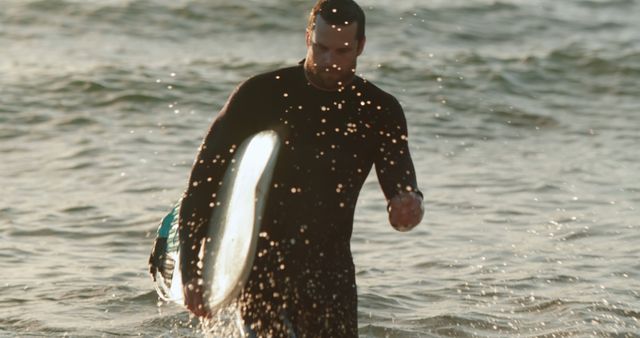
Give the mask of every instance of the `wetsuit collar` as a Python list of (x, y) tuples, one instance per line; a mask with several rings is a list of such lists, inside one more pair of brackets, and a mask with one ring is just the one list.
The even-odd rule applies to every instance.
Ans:
[(338, 88), (334, 90), (330, 90), (318, 87), (308, 78), (306, 72), (304, 68), (304, 64), (307, 58), (303, 58), (302, 60), (298, 62), (298, 65), (302, 67), (302, 71), (306, 81), (309, 84), (314, 88), (323, 92), (333, 93), (334, 92), (340, 92), (347, 88), (347, 86), (351, 85), (352, 84), (356, 81), (357, 77), (355, 74), (350, 82), (343, 85), (342, 88)]

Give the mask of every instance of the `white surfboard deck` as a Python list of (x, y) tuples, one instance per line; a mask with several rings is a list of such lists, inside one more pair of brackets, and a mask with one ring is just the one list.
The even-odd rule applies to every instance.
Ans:
[[(209, 226), (207, 239), (199, 255), (202, 268), (202, 282), (205, 287), (205, 304), (211, 313), (236, 299), (247, 280), (253, 263), (263, 210), (281, 142), (275, 131), (263, 131), (246, 140), (237, 150), (227, 170), (222, 187), (217, 195), (221, 205), (214, 208)], [(184, 305), (183, 288), (179, 264), (180, 260), (177, 218), (178, 208), (172, 211), (173, 217), (167, 241), (167, 258), (173, 260), (174, 268), (168, 281), (161, 273), (156, 274), (156, 288), (161, 299)]]

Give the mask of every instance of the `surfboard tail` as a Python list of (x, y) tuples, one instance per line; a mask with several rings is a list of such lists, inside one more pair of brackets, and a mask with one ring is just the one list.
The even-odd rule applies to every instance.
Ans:
[(180, 199), (168, 214), (162, 219), (158, 228), (156, 241), (149, 260), (150, 272), (155, 283), (156, 290), (160, 298), (167, 301), (181, 302), (183, 298), (182, 294), (181, 277), (179, 271), (179, 248), (178, 225), (178, 217), (180, 210)]

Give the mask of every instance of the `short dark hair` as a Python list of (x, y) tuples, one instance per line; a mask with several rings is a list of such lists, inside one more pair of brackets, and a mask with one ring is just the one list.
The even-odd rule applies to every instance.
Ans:
[(314, 29), (318, 13), (328, 24), (342, 26), (350, 24), (353, 22), (357, 22), (357, 28), (356, 37), (358, 41), (362, 41), (365, 36), (365, 14), (361, 7), (353, 0), (318, 0), (317, 2), (311, 11), (308, 22), (307, 29), (310, 33)]

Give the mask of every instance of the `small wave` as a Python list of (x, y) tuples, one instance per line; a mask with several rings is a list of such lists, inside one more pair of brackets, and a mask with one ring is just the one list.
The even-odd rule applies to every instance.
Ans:
[[(603, 301), (594, 303), (576, 302), (571, 304), (570, 310), (570, 314), (577, 318), (574, 322), (579, 326), (579, 333), (584, 334), (588, 334), (607, 337), (611, 336), (620, 337), (638, 337), (637, 333), (640, 328), (638, 324), (640, 317), (637, 311), (629, 309), (627, 306), (618, 304), (610, 304), (604, 300)], [(607, 305), (600, 305), (603, 303)]]
[(498, 105), (488, 109), (490, 111), (485, 119), (486, 122), (503, 124), (517, 128), (550, 128), (559, 126), (560, 124), (555, 118), (548, 116), (540, 115), (528, 112), (523, 109), (512, 106)]
[(132, 91), (127, 91), (111, 95), (106, 98), (94, 103), (97, 106), (109, 106), (121, 104), (135, 104), (156, 103), (160, 103), (166, 101), (166, 98), (153, 93), (148, 93)]
[(470, 313), (450, 314), (446, 314), (438, 315), (433, 317), (402, 321), (403, 332), (410, 333), (425, 333), (432, 334), (437, 337), (474, 337), (478, 336), (489, 337), (500, 337), (518, 333), (518, 328), (512, 319), (481, 313), (468, 312)]
[[(9, 238), (25, 238), (26, 240), (40, 238), (40, 239), (53, 238), (68, 240), (77, 240), (88, 241), (94, 239), (103, 239), (107, 240), (115, 235), (129, 236), (140, 236), (145, 232), (141, 231), (126, 231), (129, 227), (125, 224), (115, 224), (105, 227), (103, 221), (106, 217), (89, 217), (95, 213), (71, 212), (73, 213), (66, 213), (66, 224), (65, 228), (48, 226), (54, 222), (59, 222), (60, 217), (49, 217), (39, 221), (47, 226), (40, 227), (29, 227), (13, 228), (5, 232)], [(70, 221), (71, 216), (77, 218), (77, 221)], [(134, 237), (124, 237), (127, 239)]]
[(96, 210), (97, 208), (93, 206), (78, 206), (74, 207), (66, 208), (60, 211), (63, 213), (75, 214), (78, 213), (84, 213)]
[[(0, 127), (0, 140), (9, 140), (13, 139), (18, 138), (24, 135), (24, 132), (20, 130), (14, 129), (9, 129), (2, 127)], [(8, 149), (4, 149), (0, 150), (0, 152), (5, 153), (7, 153), (23, 151), (23, 149), (17, 148), (10, 148)]]
[[(564, 73), (568, 70), (577, 71), (594, 76), (616, 74), (624, 75), (628, 76), (636, 74), (640, 74), (640, 62), (638, 62), (640, 53), (636, 52), (622, 52), (615, 55), (607, 55), (604, 51), (592, 50), (576, 43), (564, 47), (553, 50), (544, 57), (545, 61), (553, 65), (555, 69), (562, 71)], [(529, 60), (541, 63), (541, 60), (536, 60), (533, 58)]]
[[(395, 325), (391, 324), (387, 326), (379, 324), (366, 324), (364, 325), (360, 324), (358, 329), (358, 333), (361, 338), (364, 334), (365, 337), (422, 337), (426, 333), (432, 333), (431, 331), (417, 332), (398, 327), (401, 325)], [(466, 335), (458, 335), (458, 337), (463, 337)]]
[[(79, 149), (74, 149), (64, 153), (60, 154), (56, 157), (56, 161), (61, 163), (65, 165), (59, 170), (79, 169), (87, 166), (87, 164), (91, 165), (95, 165), (95, 160), (99, 155), (103, 153), (104, 149), (97, 147), (86, 147), (86, 146)], [(89, 163), (83, 162), (76, 162), (82, 159), (86, 159), (91, 161)]]
[(617, 306), (607, 306), (609, 307), (601, 306), (596, 306), (594, 310), (605, 313), (610, 313), (620, 318), (626, 318), (640, 321), (640, 310), (636, 309), (631, 309), (626, 306), (619, 307)]
[[(496, 111), (494, 122), (504, 122), (505, 118), (517, 127), (528, 126), (554, 127), (558, 125), (558, 121), (546, 112), (552, 109), (567, 109), (566, 105), (551, 104), (554, 97), (566, 96), (578, 100), (584, 100), (585, 91), (596, 93), (600, 95), (603, 91), (611, 95), (632, 95), (638, 91), (636, 78), (640, 73), (640, 52), (621, 45), (618, 52), (613, 53), (608, 49), (600, 49), (575, 42), (553, 47), (547, 51), (530, 51), (528, 55), (498, 54), (488, 50), (459, 53), (448, 57), (445, 63), (457, 64), (461, 65), (463, 74), (468, 71), (465, 81), (476, 89), (491, 95), (497, 94), (503, 97), (508, 94), (506, 99), (515, 103), (497, 105), (483, 104), (482, 110)], [(541, 102), (539, 98), (544, 95), (550, 98), (550, 103)], [(461, 109), (466, 110), (478, 108), (462, 104)], [(466, 90), (461, 93), (454, 93), (458, 98), (465, 94)], [(457, 104), (452, 99), (448, 106)], [(455, 88), (445, 87), (447, 91)], [(468, 99), (473, 102), (473, 96)]]
[(573, 231), (561, 237), (560, 240), (565, 241), (575, 241), (596, 236), (598, 234), (594, 234), (593, 231), (582, 229), (584, 230), (577, 231)]
[(462, 269), (467, 267), (467, 265), (456, 263), (458, 264), (444, 261), (430, 261), (426, 262), (418, 262), (411, 267), (417, 270), (434, 269), (438, 268), (445, 269)]
[(562, 189), (559, 185), (546, 182), (544, 183), (540, 183), (538, 184), (530, 190), (531, 192), (540, 193), (550, 193), (555, 192), (562, 191)]
[[(557, 284), (566, 284), (573, 285), (579, 281), (584, 283), (588, 281), (578, 277), (567, 275), (556, 275), (554, 276), (532, 276), (523, 278), (506, 280), (498, 285), (500, 286), (508, 288), (513, 291), (520, 290), (522, 291), (535, 289), (541, 285), (546, 285), (549, 281)], [(519, 301), (515, 303), (520, 304)]]
[(80, 76), (73, 74), (58, 79), (48, 88), (50, 92), (60, 93), (75, 92), (73, 93), (82, 92), (87, 93), (98, 92), (107, 90), (112, 89), (110, 86), (97, 80), (87, 79), (82, 78), (82, 74)]
[(45, 113), (29, 112), (21, 113), (14, 116), (11, 119), (12, 124), (17, 125), (27, 125), (31, 126), (35, 125), (44, 124), (49, 122), (54, 118), (49, 114)]
[(558, 313), (567, 312), (570, 307), (569, 305), (565, 304), (562, 300), (558, 299), (536, 301), (532, 301), (530, 297), (525, 297), (512, 301), (517, 304), (513, 311), (516, 313), (530, 313), (551, 312)]
[(0, 318), (0, 333), (2, 333), (2, 330), (9, 329), (11, 333), (19, 332), (28, 333), (26, 336), (48, 336), (54, 334), (60, 334), (66, 332), (64, 329), (47, 327), (43, 321), (32, 319), (20, 319), (20, 317), (15, 317), (9, 316), (6, 318)]
[(97, 120), (93, 118), (82, 116), (76, 116), (74, 117), (64, 118), (61, 120), (56, 122), (56, 125), (61, 127), (65, 127), (69, 126), (74, 127), (82, 127), (86, 126), (95, 125), (97, 124)]
[(132, 288), (128, 286), (123, 285), (119, 286), (91, 286), (78, 289), (68, 289), (65, 291), (59, 293), (59, 300), (87, 300), (96, 299), (104, 301), (108, 301), (113, 294), (130, 293), (132, 290)]
[(87, 169), (96, 167), (97, 164), (93, 161), (88, 161), (86, 162), (82, 162), (69, 164), (61, 167), (57, 170), (66, 171), (75, 171)]
[(10, 215), (18, 215), (22, 214), (23, 215), (28, 213), (25, 211), (20, 211), (20, 210), (13, 207), (3, 207), (1, 208), (0, 209), (0, 219), (7, 219), (8, 221)]
[(635, 4), (635, 0), (612, 0), (608, 1), (590, 0), (581, 0), (576, 2), (578, 5), (583, 6), (590, 9), (603, 9), (613, 7), (618, 8), (631, 6)]
[[(154, 289), (152, 290), (136, 294), (130, 294), (132, 290), (128, 288), (125, 289), (112, 287), (108, 290), (104, 291), (100, 290), (98, 293), (102, 292), (106, 293), (117, 294), (127, 294), (123, 297), (113, 297), (107, 298), (97, 304), (113, 309), (121, 308), (129, 306), (133, 303), (142, 304), (152, 305), (156, 305), (158, 300), (158, 296)], [(91, 290), (86, 290), (91, 294), (94, 292)]]
[(34, 229), (24, 230), (17, 230), (9, 231), (8, 235), (12, 237), (51, 237), (74, 238), (82, 238), (85, 234), (75, 233), (70, 231), (58, 230), (51, 228), (47, 227), (45, 228)]
[(38, 256), (36, 252), (18, 248), (15, 247), (9, 250), (3, 249), (3, 253), (0, 253), (0, 259), (1, 257), (4, 264), (16, 264), (18, 265), (22, 264), (29, 259), (35, 256)]
[(163, 186), (153, 185), (152, 186), (142, 187), (133, 187), (127, 188), (122, 190), (123, 193), (132, 194), (146, 194), (156, 192), (160, 192), (166, 189), (167, 188)]
[(366, 304), (366, 308), (377, 309), (389, 309), (394, 307), (398, 308), (402, 308), (402, 307), (398, 299), (391, 297), (383, 296), (382, 294), (364, 293), (359, 296), (362, 304)]
[[(55, 26), (71, 35), (88, 30), (104, 33), (117, 33), (121, 35), (165, 40), (170, 39), (181, 40), (186, 36), (208, 38), (212, 35), (247, 29), (265, 31), (289, 31), (292, 23), (297, 21), (290, 16), (291, 8), (254, 2), (249, 5), (230, 1), (215, 1), (211, 2), (185, 1), (177, 3), (138, 1), (81, 2), (64, 0), (40, 0), (29, 2), (22, 6), (23, 16), (20, 20), (8, 17), (9, 23), (20, 24), (41, 24)], [(308, 4), (298, 2), (293, 5), (300, 7), (300, 13), (306, 13)], [(65, 25), (61, 27), (54, 18), (64, 15)]]
[(411, 336), (417, 334), (431, 334), (437, 337), (500, 337), (511, 336), (560, 337), (605, 336), (636, 337), (637, 324), (633, 324), (635, 317), (620, 318), (619, 317), (603, 319), (605, 315), (601, 314), (593, 319), (576, 317), (575, 313), (579, 311), (574, 304), (567, 305), (562, 309), (562, 313), (555, 312), (545, 316), (539, 314), (553, 309), (557, 311), (558, 303), (552, 302), (543, 304), (547, 307), (533, 311), (538, 319), (530, 319), (527, 314), (519, 315), (497, 315), (481, 312), (470, 312), (454, 314), (446, 314), (414, 320), (390, 321), (390, 323), (369, 324), (361, 327), (360, 332), (374, 336), (383, 335), (389, 336), (393, 332), (405, 336)]
[(137, 329), (144, 336), (149, 336), (166, 338), (179, 337), (194, 337), (194, 328), (198, 327), (200, 323), (198, 318), (194, 316), (189, 317), (189, 312), (179, 309), (175, 306), (162, 304), (157, 306), (157, 310), (160, 314), (142, 321)]
[(447, 16), (464, 17), (470, 15), (475, 15), (485, 13), (492, 13), (504, 11), (512, 11), (521, 8), (520, 4), (510, 1), (498, 1), (492, 0), (470, 1), (458, 1), (437, 0), (425, 2), (421, 1), (395, 2), (382, 2), (374, 8), (383, 8), (389, 11), (402, 11), (407, 18), (414, 13), (421, 18), (427, 15), (427, 18)]

